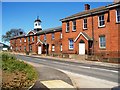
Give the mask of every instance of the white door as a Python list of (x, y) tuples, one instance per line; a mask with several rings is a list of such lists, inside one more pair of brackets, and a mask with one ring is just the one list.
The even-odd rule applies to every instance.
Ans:
[(41, 46), (38, 46), (38, 54), (42, 54)]
[(80, 55), (84, 55), (85, 53), (85, 43), (79, 43), (79, 53)]

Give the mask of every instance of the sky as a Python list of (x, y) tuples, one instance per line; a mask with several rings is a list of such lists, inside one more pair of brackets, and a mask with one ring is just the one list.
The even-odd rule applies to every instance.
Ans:
[[(55, 27), (60, 26), (63, 24), (60, 21), (60, 19), (64, 18), (73, 14), (84, 11), (84, 4), (90, 4), (90, 7), (91, 9), (96, 8), (98, 7), (107, 5), (113, 3), (111, 2), (2, 2), (2, 14), (1, 13), (0, 15), (2, 15), (2, 30), (2, 34), (4, 34), (11, 29), (15, 28), (19, 28), (23, 29), (27, 34), (29, 31), (34, 29), (33, 26), (34, 21), (37, 17), (38, 15), (42, 22), (41, 24), (42, 28), (43, 29), (51, 28)], [(1, 7), (1, 2), (0, 5)]]

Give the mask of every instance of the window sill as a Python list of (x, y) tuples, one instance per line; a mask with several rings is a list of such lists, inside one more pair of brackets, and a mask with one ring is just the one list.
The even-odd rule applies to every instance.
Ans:
[(72, 32), (76, 32), (76, 30), (72, 30)]
[(75, 49), (69, 49), (69, 51), (73, 51)]
[(66, 33), (69, 33), (69, 31), (66, 31)]
[(106, 50), (106, 47), (102, 47), (104, 48), (100, 47), (100, 50)]
[(83, 28), (83, 30), (89, 30), (87, 28)]
[(120, 24), (120, 22), (116, 22), (116, 24)]
[(102, 26), (98, 26), (98, 28), (104, 28), (106, 26), (104, 25)]

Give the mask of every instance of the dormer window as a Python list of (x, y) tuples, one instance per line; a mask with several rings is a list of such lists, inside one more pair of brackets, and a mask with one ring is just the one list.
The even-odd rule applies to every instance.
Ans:
[(116, 22), (119, 23), (120, 23), (120, 9), (119, 7), (116, 11)]
[(104, 27), (105, 26), (104, 15), (105, 14), (98, 16), (98, 26), (100, 27)]

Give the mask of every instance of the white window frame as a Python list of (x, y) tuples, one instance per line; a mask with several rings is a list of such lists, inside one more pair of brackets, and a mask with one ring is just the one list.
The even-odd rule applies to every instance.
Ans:
[(53, 32), (52, 34), (52, 40), (56, 39), (55, 38), (55, 36)]
[(40, 35), (38, 35), (37, 38), (38, 41), (40, 41)]
[(20, 44), (22, 41), (20, 37), (20, 39)]
[[(66, 22), (66, 32), (69, 32), (69, 27), (70, 27), (69, 23), (70, 22)], [(68, 25), (69, 25), (69, 26), (68, 26)]]
[(32, 42), (34, 42), (34, 36), (32, 36)]
[[(73, 20), (72, 23), (72, 31), (76, 31), (76, 20)], [(74, 23), (75, 21), (75, 25)], [(74, 28), (75, 26), (75, 30)]]
[(118, 21), (118, 16), (120, 19), (120, 15), (117, 14), (118, 10), (120, 13), (120, 8), (117, 8), (116, 11), (116, 22), (119, 23), (120, 23), (120, 21)]
[(62, 53), (62, 43), (60, 46), (60, 50)]
[(26, 38), (24, 38), (24, 42), (26, 42)]
[[(101, 35), (103, 36), (99, 36), (99, 48), (101, 48), (105, 49), (106, 47), (106, 39), (105, 35)], [(101, 42), (100, 38), (103, 37), (105, 38), (104, 44), (105, 42), (105, 46), (101, 46)]]
[(52, 48), (52, 52), (56, 51), (55, 50), (55, 45), (53, 43)]
[(44, 36), (44, 40), (46, 40), (46, 33)]
[[(72, 50), (74, 49), (74, 45), (74, 40), (72, 40), (74, 39), (69, 39), (69, 49)], [(71, 40), (73, 41), (73, 43), (71, 45)], [(73, 46), (72, 48), (71, 46), (72, 46)]]
[(84, 19), (85, 20), (87, 20), (87, 18), (85, 18), (83, 19), (83, 29), (87, 29), (87, 27), (86, 27), (84, 27), (85, 25), (86, 23), (86, 26), (87, 26), (87, 22), (85, 23)]
[[(104, 14), (100, 15), (98, 17), (98, 28), (99, 27), (105, 27), (105, 18)], [(99, 17), (102, 17), (100, 16), (104, 16), (104, 20), (100, 20)], [(100, 22), (101, 22), (104, 21), (104, 25), (102, 25), (100, 26)]]

